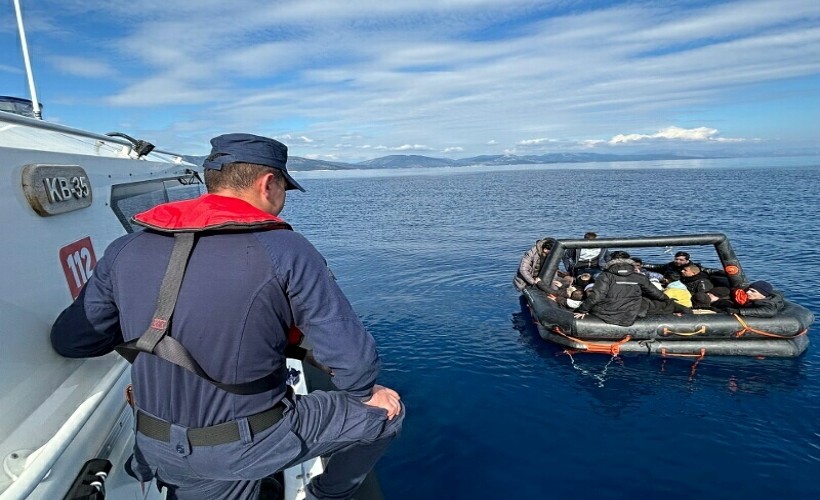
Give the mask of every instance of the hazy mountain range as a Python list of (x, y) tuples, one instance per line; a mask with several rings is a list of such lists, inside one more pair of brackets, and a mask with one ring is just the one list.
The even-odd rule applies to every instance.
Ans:
[[(553, 153), (540, 155), (487, 155), (458, 159), (437, 158), (418, 155), (390, 155), (355, 163), (336, 162), (310, 159), (292, 156), (288, 160), (288, 170), (296, 171), (370, 169), (430, 167), (456, 167), (474, 165), (506, 165), (597, 162), (677, 160), (733, 157), (738, 155), (699, 155), (695, 154), (689, 155), (670, 153), (636, 154), (567, 153)], [(202, 164), (205, 156), (182, 156), (185, 160), (198, 165)]]

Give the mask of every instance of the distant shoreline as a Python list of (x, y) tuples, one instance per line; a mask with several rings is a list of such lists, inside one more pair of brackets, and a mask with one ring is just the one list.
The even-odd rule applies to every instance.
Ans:
[[(294, 156), (288, 159), (288, 169), (295, 172), (390, 169), (458, 167), (481, 166), (515, 166), (561, 164), (575, 164), (662, 161), (721, 160), (741, 160), (745, 159), (815, 157), (820, 158), (820, 153), (814, 154), (767, 154), (742, 156), (730, 155), (714, 155), (706, 156), (666, 154), (620, 155), (592, 153), (555, 153), (542, 155), (487, 155), (456, 160), (418, 155), (390, 155), (356, 163), (334, 162), (310, 159)], [(182, 156), (185, 160), (198, 165), (202, 164), (205, 156)]]

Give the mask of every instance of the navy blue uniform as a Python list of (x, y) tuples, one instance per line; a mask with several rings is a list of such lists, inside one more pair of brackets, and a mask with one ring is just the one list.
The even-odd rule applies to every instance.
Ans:
[[(281, 468), (362, 441), (385, 442), (355, 459), (364, 465), (377, 450), (379, 457), (401, 426), (402, 415), (387, 422), (385, 410), (360, 403), (369, 396), (380, 369), (374, 339), (368, 334), (330, 273), (321, 254), (300, 234), (284, 229), (243, 232), (207, 232), (199, 236), (183, 280), (169, 334), (181, 343), (213, 379), (236, 385), (276, 372), (281, 382), (272, 390), (249, 396), (228, 393), (180, 367), (150, 354), (138, 355), (131, 372), (138, 409), (173, 424), (171, 443), (159, 442), (137, 433), (137, 466), (148, 466), (162, 482), (176, 487), (179, 498), (213, 495), (252, 498), (258, 490), (258, 480)], [(139, 337), (150, 323), (156, 307), (158, 292), (175, 242), (171, 234), (147, 230), (120, 237), (108, 247), (81, 295), (58, 319), (52, 330), (52, 344), (60, 354), (70, 357), (98, 356), (111, 352), (117, 344)], [(295, 325), (310, 339), (315, 359), (333, 370), (333, 384), (343, 392), (314, 394), (285, 401), (288, 409), (283, 420), (256, 436), (243, 436), (243, 441), (215, 446), (189, 447), (184, 431), (242, 419), (269, 409), (285, 396), (286, 368), (284, 350), (290, 325)], [(216, 213), (224, 197), (205, 195), (180, 209), (181, 218), (197, 203)]]

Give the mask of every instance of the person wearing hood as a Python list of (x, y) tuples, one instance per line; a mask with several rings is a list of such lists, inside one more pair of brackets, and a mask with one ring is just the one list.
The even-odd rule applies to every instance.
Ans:
[(692, 294), (684, 284), (678, 279), (667, 284), (664, 294), (679, 304), (686, 307), (691, 308), (692, 306)]
[(746, 290), (747, 301), (743, 306), (725, 308), (725, 311), (731, 314), (736, 314), (741, 316), (752, 317), (771, 318), (778, 314), (785, 306), (784, 298), (782, 293), (774, 289), (770, 283), (761, 280), (751, 283)]
[[(639, 317), (656, 315), (679, 314), (691, 314), (691, 294), (681, 282), (676, 280), (669, 283), (665, 289), (660, 288), (668, 299), (661, 301), (642, 296), (642, 312)], [(650, 283), (655, 284), (650, 279)]]
[(515, 289), (520, 292), (524, 290), (527, 286), (536, 286), (541, 280), (539, 276), (543, 261), (549, 254), (555, 241), (553, 238), (544, 238), (536, 242), (536, 244), (525, 253), (520, 262), (518, 270), (513, 282)]
[(576, 311), (575, 317), (581, 319), (589, 313), (608, 323), (624, 326), (631, 326), (638, 317), (646, 316), (650, 301), (643, 301), (644, 296), (652, 301), (665, 302), (672, 302), (659, 289), (652, 285), (646, 276), (635, 271), (634, 261), (624, 252), (612, 252), (615, 257), (607, 263), (603, 271), (597, 278), (594, 285), (589, 291), (586, 298)]

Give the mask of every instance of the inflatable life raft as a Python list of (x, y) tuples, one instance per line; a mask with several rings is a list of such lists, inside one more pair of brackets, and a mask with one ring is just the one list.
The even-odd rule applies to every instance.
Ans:
[[(784, 309), (772, 318), (748, 317), (725, 313), (670, 315), (649, 316), (637, 319), (631, 326), (621, 326), (607, 323), (590, 314), (576, 319), (573, 311), (550, 299), (547, 293), (531, 285), (522, 292), (542, 338), (572, 350), (612, 354), (629, 353), (655, 354), (665, 356), (740, 355), (773, 357), (796, 357), (803, 353), (809, 344), (807, 332), (814, 320), (814, 314), (807, 308), (786, 300)], [(749, 284), (727, 237), (720, 233), (714, 234), (648, 237), (557, 240), (542, 266), (540, 276), (545, 282), (557, 272), (563, 253), (568, 249), (587, 248), (630, 249), (635, 248), (685, 246), (714, 246), (729, 285), (734, 290), (745, 289)]]

